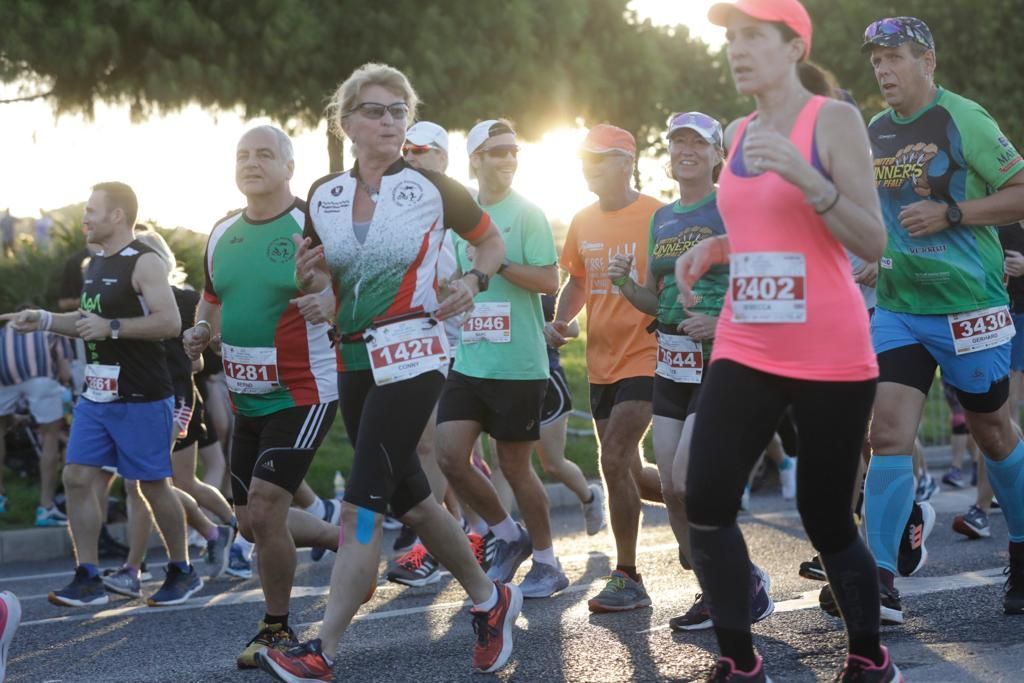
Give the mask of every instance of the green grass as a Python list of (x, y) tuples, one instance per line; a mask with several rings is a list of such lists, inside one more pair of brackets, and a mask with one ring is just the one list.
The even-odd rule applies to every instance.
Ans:
[(20, 478), (17, 473), (5, 467), (4, 482), (8, 499), (7, 510), (6, 514), (0, 514), (0, 530), (9, 529), (25, 528), (33, 525), (35, 520), (35, 513), (39, 495), (37, 485), (29, 480)]

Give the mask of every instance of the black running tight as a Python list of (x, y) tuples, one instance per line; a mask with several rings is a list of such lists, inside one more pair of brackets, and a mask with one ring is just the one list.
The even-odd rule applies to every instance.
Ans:
[[(740, 663), (752, 661), (750, 631), (749, 557), (736, 523), (740, 500), (749, 473), (774, 432), (784, 411), (789, 406), (799, 435), (797, 505), (809, 539), (823, 557), (828, 575), (844, 578), (832, 587), (852, 637), (856, 633), (858, 642), (878, 631), (878, 588), (873, 558), (861, 542), (850, 514), (852, 492), (876, 386), (875, 380), (856, 382), (823, 382), (791, 379), (764, 373), (726, 359), (713, 362), (702, 390), (692, 442), (687, 481), (687, 511), (690, 522), (695, 567), (712, 614), (723, 653)], [(873, 658), (878, 651), (863, 654)]]

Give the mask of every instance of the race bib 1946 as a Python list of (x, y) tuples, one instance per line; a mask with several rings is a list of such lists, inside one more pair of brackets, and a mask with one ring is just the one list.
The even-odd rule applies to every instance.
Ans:
[(494, 343), (509, 343), (511, 339), (511, 302), (486, 302), (474, 304), (474, 308), (462, 325), (462, 343), (470, 344), (484, 341)]

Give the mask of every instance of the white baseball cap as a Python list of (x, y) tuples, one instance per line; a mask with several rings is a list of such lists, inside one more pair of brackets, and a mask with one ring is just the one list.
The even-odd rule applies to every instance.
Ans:
[(435, 123), (427, 121), (420, 121), (411, 126), (406, 132), (406, 143), (418, 147), (433, 147), (447, 153), (449, 149), (448, 133), (444, 128)]
[(470, 156), (490, 138), (505, 134), (510, 134), (515, 136), (515, 132), (506, 122), (491, 119), (483, 121), (474, 125), (467, 135), (467, 152)]

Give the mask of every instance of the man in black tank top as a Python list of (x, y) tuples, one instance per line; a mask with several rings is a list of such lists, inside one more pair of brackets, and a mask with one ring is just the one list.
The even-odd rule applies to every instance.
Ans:
[(135, 193), (124, 183), (102, 183), (95, 186), (85, 208), (84, 224), (87, 241), (98, 248), (85, 273), (79, 311), (67, 313), (32, 310), (3, 315), (19, 333), (43, 329), (84, 340), (86, 348), (86, 374), (82, 397), (75, 408), (63, 479), (77, 564), (74, 580), (65, 587), (48, 595), (51, 603), (63, 606), (103, 605), (109, 601), (98, 572), (98, 539), (102, 519), (93, 493), (99, 478), (106, 476), (101, 467), (116, 467), (122, 477), (139, 481), (167, 546), (169, 561), (164, 586), (147, 600), (153, 606), (180, 603), (202, 588), (202, 580), (188, 562), (184, 513), (167, 479), (171, 476), (173, 389), (161, 340), (179, 335), (181, 320), (168, 280), (167, 265), (149, 247), (134, 239), (133, 228), (138, 210)]

